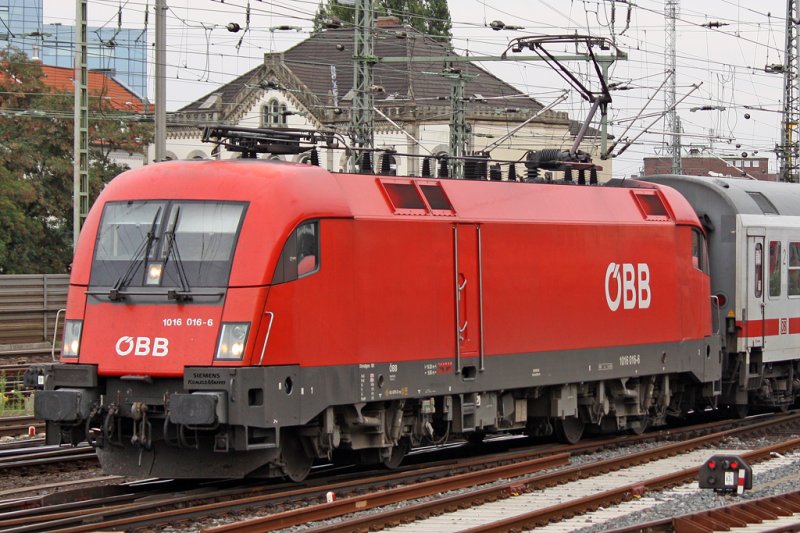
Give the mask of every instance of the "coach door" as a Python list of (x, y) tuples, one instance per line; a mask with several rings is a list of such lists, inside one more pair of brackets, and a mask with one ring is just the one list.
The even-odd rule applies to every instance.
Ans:
[[(480, 225), (472, 224), (455, 224), (453, 228), (454, 234), (454, 264), (455, 336), (456, 341), (455, 370), (459, 374), (464, 368), (463, 359), (478, 357), (478, 370), (483, 370), (483, 318), (481, 236)], [(471, 373), (476, 370), (472, 366)]]
[(746, 304), (742, 318), (746, 326), (745, 333), (747, 347), (764, 347), (765, 307), (766, 303), (765, 294), (767, 290), (765, 284), (766, 251), (765, 244), (765, 228), (747, 228), (747, 296), (745, 300)]

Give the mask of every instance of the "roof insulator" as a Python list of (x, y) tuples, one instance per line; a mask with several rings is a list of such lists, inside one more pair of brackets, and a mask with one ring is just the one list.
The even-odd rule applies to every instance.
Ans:
[(392, 175), (391, 164), (392, 157), (391, 152), (387, 151), (381, 155), (381, 175)]
[(363, 152), (362, 157), (360, 173), (365, 174), (373, 174), (372, 158), (370, 152)]
[(494, 181), (498, 181), (502, 180), (502, 173), (501, 168), (499, 163), (491, 165), (489, 172), (489, 179)]
[(470, 180), (478, 179), (478, 162), (472, 158), (464, 160), (464, 178)]
[(421, 175), (422, 177), (429, 178), (431, 177), (431, 172), (430, 159), (426, 157), (426, 158), (423, 159)]
[(517, 181), (517, 178), (516, 167), (514, 163), (509, 164), (508, 176), (508, 180), (511, 181)]
[(439, 159), (439, 178), (448, 178), (449, 176), (448, 157), (445, 156)]

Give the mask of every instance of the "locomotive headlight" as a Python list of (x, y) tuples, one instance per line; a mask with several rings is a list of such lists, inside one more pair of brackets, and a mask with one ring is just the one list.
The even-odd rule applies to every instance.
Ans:
[(79, 353), (83, 320), (65, 320), (63, 346), (62, 348), (61, 357), (78, 357)]
[(152, 263), (147, 267), (146, 281), (146, 285), (160, 285), (162, 275), (163, 267), (163, 263)]
[(222, 323), (221, 330), (216, 352), (215, 359), (222, 360), (242, 360), (249, 330), (250, 323), (231, 323)]

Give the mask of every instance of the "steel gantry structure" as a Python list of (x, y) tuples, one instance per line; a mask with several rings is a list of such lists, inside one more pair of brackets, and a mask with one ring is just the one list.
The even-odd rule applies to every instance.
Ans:
[(787, 0), (785, 47), (785, 58), (783, 68), (783, 109), (781, 125), (781, 137), (780, 144), (776, 147), (779, 163), (779, 180), (786, 182), (798, 182), (798, 171), (800, 163), (798, 159), (799, 151), (798, 124), (800, 124), (800, 69), (797, 64), (800, 59), (800, 38), (798, 38), (798, 24), (800, 24), (800, 0)]

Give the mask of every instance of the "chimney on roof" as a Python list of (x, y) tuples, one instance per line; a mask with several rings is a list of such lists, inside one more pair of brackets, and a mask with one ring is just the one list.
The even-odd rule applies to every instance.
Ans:
[(401, 21), (399, 17), (395, 16), (381, 16), (376, 18), (375, 24), (377, 28), (395, 27), (401, 25)]

